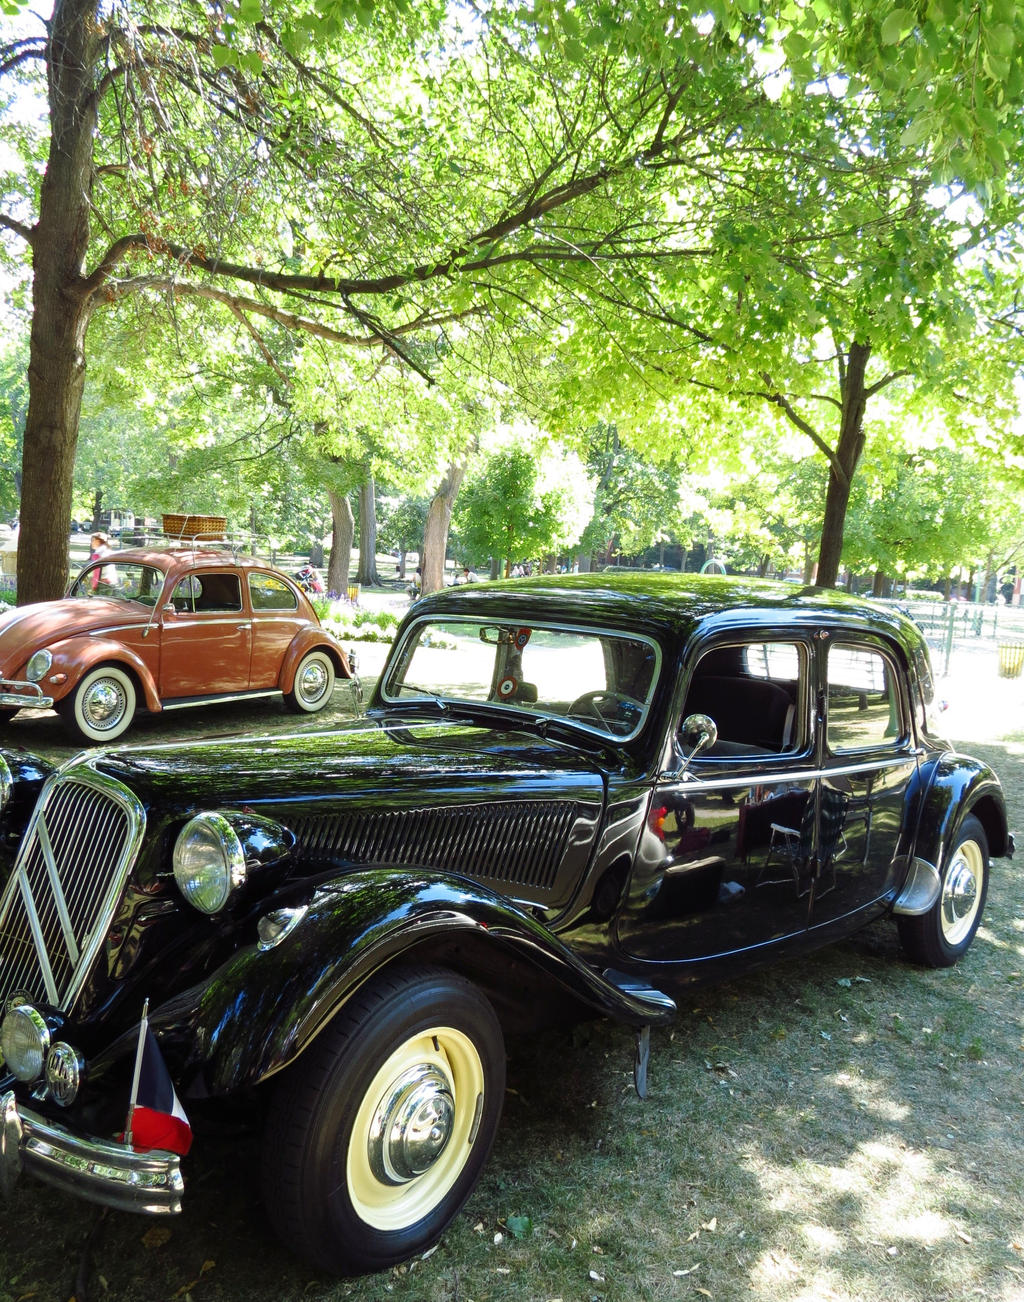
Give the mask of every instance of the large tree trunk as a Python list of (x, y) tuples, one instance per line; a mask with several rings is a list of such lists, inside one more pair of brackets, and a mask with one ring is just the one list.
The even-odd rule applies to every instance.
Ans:
[(468, 458), (468, 453), (462, 460), (450, 464), (442, 481), (431, 500), (424, 529), (423, 549), (421, 554), (422, 588), (423, 595), (441, 589), (444, 584), (444, 566), (450, 522), (455, 499), (465, 476)]
[(95, 20), (95, 0), (57, 0), (51, 25), (49, 103), (51, 138), (49, 156), (40, 191), (39, 216), (31, 238), (34, 270), (29, 365), (29, 401), (24, 438), (18, 560), (18, 603), (58, 598), (67, 582), (68, 538), (75, 453), (85, 376), (84, 344), (92, 303), (83, 281), (83, 271), (89, 238), (89, 211), (93, 181), (92, 149), (97, 120), (94, 80), (102, 43), (101, 26)]
[(839, 440), (835, 453), (835, 461), (830, 467), (819, 553), (816, 582), (818, 586), (834, 587), (838, 578), (846, 516), (852, 483), (865, 444), (864, 417), (867, 397), (865, 379), (867, 363), (871, 352), (870, 344), (854, 342), (850, 347), (841, 386), (842, 408)]
[(365, 586), (380, 586), (380, 579), (376, 566), (377, 524), (375, 497), (375, 485), (373, 476), (369, 475), (359, 489), (359, 561), (356, 581)]
[(332, 543), (328, 568), (327, 583), (328, 590), (344, 597), (347, 593), (355, 526), (351, 503), (347, 495), (328, 490), (332, 519)]

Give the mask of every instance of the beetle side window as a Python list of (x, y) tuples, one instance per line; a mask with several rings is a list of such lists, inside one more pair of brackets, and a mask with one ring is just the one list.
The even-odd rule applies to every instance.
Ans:
[(264, 573), (254, 572), (249, 575), (250, 598), (253, 610), (296, 610), (298, 603), (295, 594), (285, 582), (275, 576)]
[(700, 657), (694, 669), (682, 716), (698, 713), (710, 715), (718, 729), (718, 742), (704, 754), (710, 757), (744, 754), (792, 752), (804, 744), (800, 704), (804, 697), (806, 655), (802, 647), (794, 642), (774, 641), (717, 646)]
[(888, 659), (874, 649), (837, 643), (828, 650), (828, 706), (827, 743), (833, 754), (895, 745), (903, 736), (903, 726), (895, 673)]
[(200, 576), (195, 574), (184, 577), (176, 586), (172, 598), (173, 607), (180, 613), (192, 613), (237, 612), (242, 610), (240, 582), (236, 574), (204, 573)]

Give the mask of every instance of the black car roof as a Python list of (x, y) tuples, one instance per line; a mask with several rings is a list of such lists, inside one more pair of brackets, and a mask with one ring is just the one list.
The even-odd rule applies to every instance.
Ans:
[(651, 571), (606, 572), (552, 575), (466, 585), (431, 594), (413, 606), (412, 617), (450, 613), (486, 619), (524, 619), (524, 605), (532, 617), (580, 624), (626, 629), (683, 639), (698, 629), (705, 633), (789, 624), (807, 626), (822, 622), (894, 636), (910, 651), (921, 641), (913, 624), (896, 611), (831, 589), (802, 586), (777, 581)]

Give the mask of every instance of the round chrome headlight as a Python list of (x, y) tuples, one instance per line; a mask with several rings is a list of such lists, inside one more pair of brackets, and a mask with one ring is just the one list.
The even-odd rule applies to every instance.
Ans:
[(6, 807), (9, 801), (13, 787), (13, 777), (9, 766), (3, 756), (0, 756), (0, 813)]
[(193, 907), (207, 914), (217, 913), (225, 906), (233, 891), (244, 883), (246, 876), (245, 858), (238, 835), (225, 817), (215, 813), (202, 813), (191, 819), (180, 833), (173, 851), (173, 869), (176, 882), (183, 896)]
[(52, 666), (53, 656), (49, 650), (44, 649), (36, 652), (29, 659), (26, 668), (26, 676), (29, 681), (40, 682)]
[(0, 1051), (7, 1068), (16, 1078), (24, 1082), (34, 1082), (42, 1076), (47, 1052), (50, 1045), (50, 1031), (41, 1014), (29, 1004), (15, 1004), (7, 1009), (0, 1027)]

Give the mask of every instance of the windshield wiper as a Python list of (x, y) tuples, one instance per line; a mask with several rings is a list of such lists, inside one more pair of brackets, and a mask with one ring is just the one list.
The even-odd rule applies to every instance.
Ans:
[(418, 693), (420, 698), (426, 699), (433, 703), (443, 712), (447, 712), (450, 708), (450, 704), (435, 692), (403, 680), (401, 684), (396, 685), (399, 693), (406, 691)]

